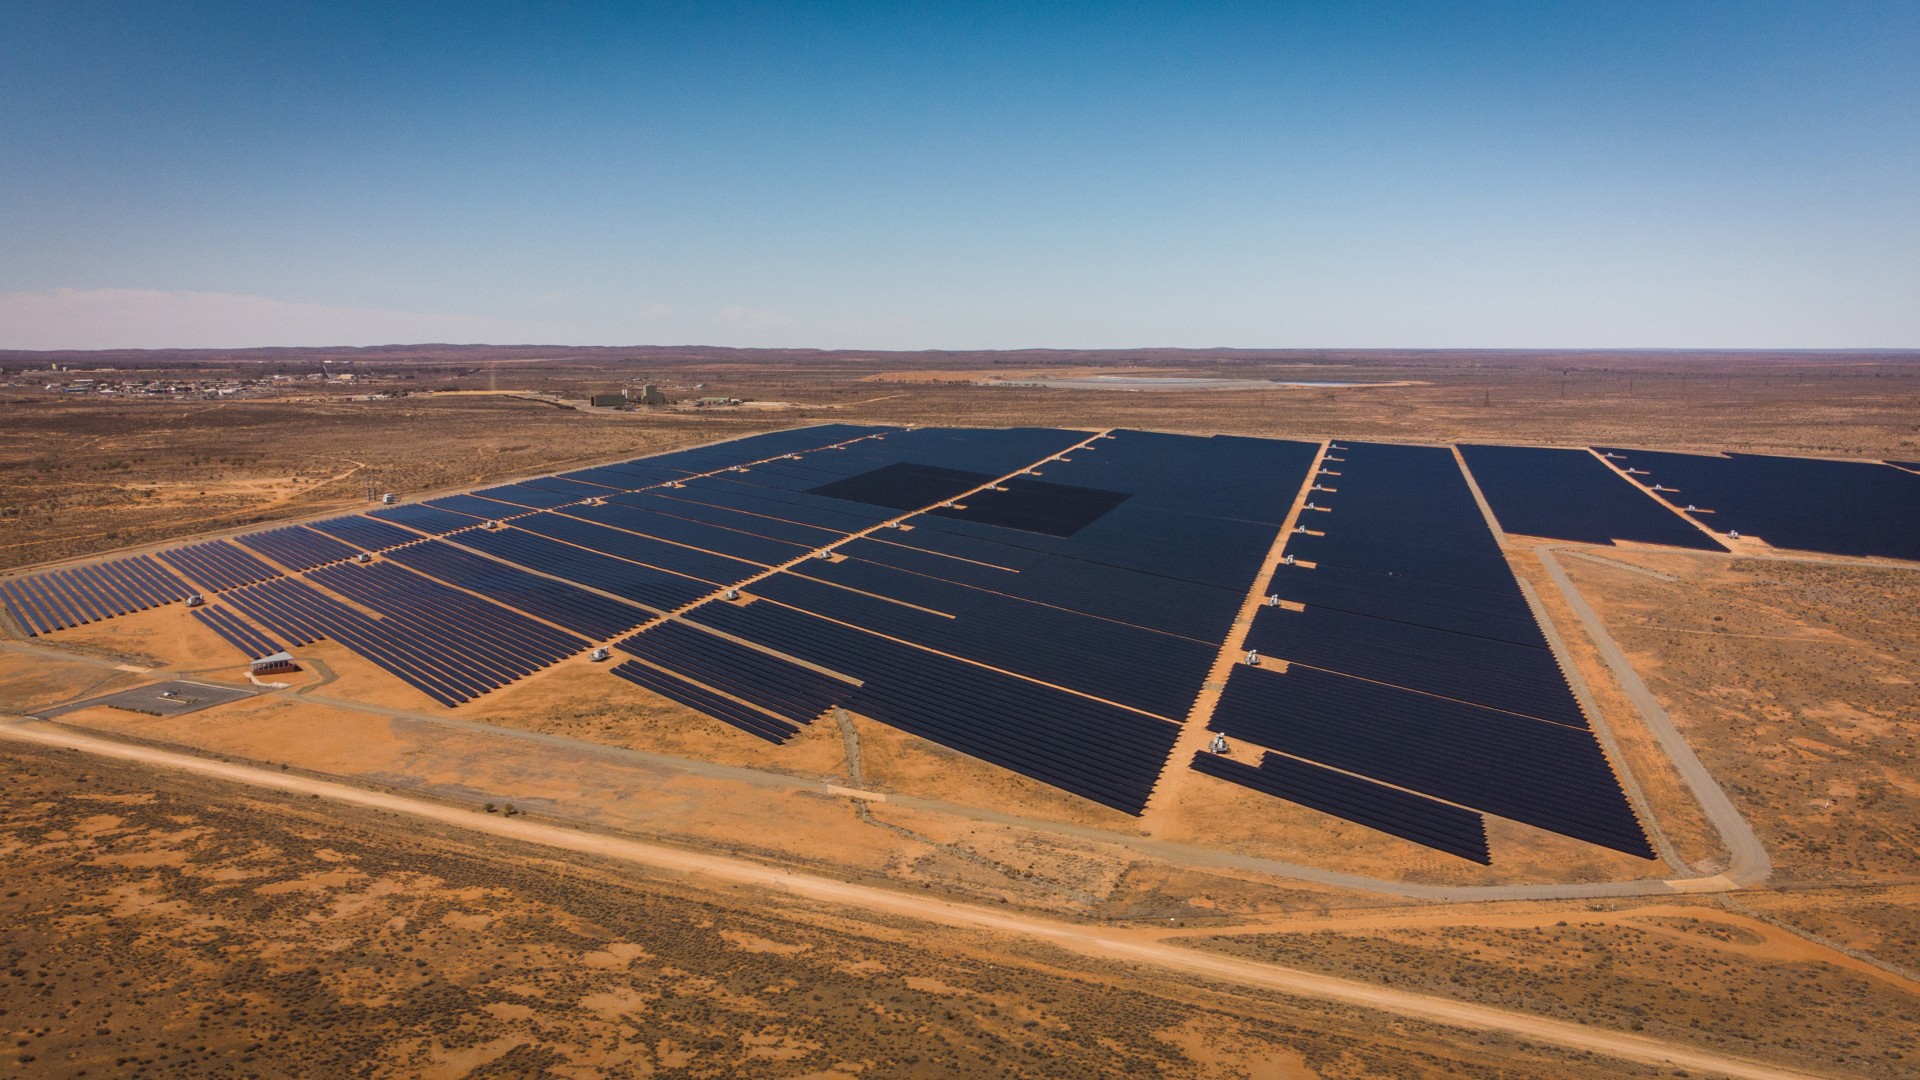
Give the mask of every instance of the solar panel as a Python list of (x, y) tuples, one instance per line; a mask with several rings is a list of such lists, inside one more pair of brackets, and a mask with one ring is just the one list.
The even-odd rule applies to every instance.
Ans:
[(1599, 745), (1590, 731), (1304, 667), (1277, 674), (1255, 668), (1235, 667), (1208, 727), (1269, 749), (1644, 858), (1655, 857)]
[(1258, 767), (1207, 752), (1196, 752), (1190, 766), (1196, 771), (1484, 865), (1491, 862), (1483, 817), (1471, 811), (1304, 761), (1267, 753)]
[(1747, 454), (1719, 456), (1601, 448), (1601, 452), (1619, 457), (1617, 463), (1640, 473), (1633, 478), (1675, 508), (1697, 507), (1685, 512), (1714, 532), (1762, 539), (1772, 546), (1831, 554), (1920, 560), (1920, 475), (1878, 462), (1830, 460)]
[(1719, 552), (1725, 548), (1669, 510), (1646, 497), (1645, 493), (1586, 450), (1463, 444), (1459, 450), (1503, 529), (1511, 533), (1591, 543), (1610, 543), (1621, 540)]

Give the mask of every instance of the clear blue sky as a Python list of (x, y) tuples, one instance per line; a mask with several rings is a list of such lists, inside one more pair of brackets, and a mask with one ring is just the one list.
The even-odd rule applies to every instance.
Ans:
[(0, 0), (0, 347), (220, 346), (448, 341), (932, 348), (1051, 346), (1920, 346), (1920, 2), (1167, 4), (191, 4)]

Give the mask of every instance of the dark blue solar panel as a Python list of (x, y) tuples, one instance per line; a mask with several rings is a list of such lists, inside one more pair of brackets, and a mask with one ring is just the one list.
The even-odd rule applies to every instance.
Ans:
[(410, 504), (383, 508), (371, 512), (369, 516), (385, 521), (389, 521), (429, 535), (443, 535), (454, 531), (479, 525), (481, 520), (470, 515), (420, 504)]
[(582, 547), (721, 585), (734, 584), (765, 570), (765, 566), (553, 513), (541, 513), (513, 521), (513, 529), (536, 533)]
[(831, 706), (844, 702), (856, 689), (852, 684), (678, 621), (664, 621), (619, 643), (618, 647), (657, 666), (720, 691), (792, 721), (807, 725)]
[(412, 569), (577, 632), (592, 640), (606, 640), (629, 631), (654, 615), (650, 611), (465, 550), (447, 542), (429, 541), (390, 552), (387, 557)]
[(685, 492), (637, 492), (608, 499), (609, 504), (630, 506), (658, 513), (768, 537), (811, 549), (826, 546), (848, 535), (851, 529), (826, 529), (791, 521), (766, 513), (755, 513), (672, 497)]
[(763, 601), (749, 605), (709, 604), (695, 610), (694, 620), (866, 681), (846, 706), (871, 718), (1124, 812), (1140, 814), (1173, 747), (1178, 725), (924, 651)]
[(350, 558), (360, 550), (332, 536), (301, 526), (291, 526), (237, 537), (236, 541), (292, 570), (303, 570)]
[(1619, 540), (1720, 552), (1725, 548), (1654, 500), (1586, 450), (1464, 444), (1458, 447), (1502, 528), (1510, 533), (1591, 543), (1609, 543)]
[(655, 667), (634, 660), (612, 667), (611, 674), (646, 688), (715, 719), (722, 721), (770, 742), (783, 743), (800, 730), (797, 726), (773, 716), (758, 708), (738, 702)]
[(184, 577), (205, 591), (224, 590), (278, 576), (280, 572), (229, 541), (213, 540), (156, 553), (156, 557), (168, 563)]
[(362, 550), (375, 552), (399, 545), (418, 541), (421, 537), (417, 532), (365, 516), (355, 515), (310, 523), (309, 527), (340, 539)]
[(608, 593), (663, 612), (678, 608), (712, 592), (714, 584), (584, 549), (529, 532), (509, 529), (497, 532), (476, 529), (452, 536), (447, 541)]
[(0, 597), (30, 637), (185, 599), (194, 590), (150, 556), (140, 556), (54, 571), (0, 583)]
[(1245, 666), (1234, 668), (1209, 727), (1271, 749), (1651, 860), (1653, 852), (1592, 732), (1298, 666), (1281, 675)]
[(1723, 457), (1609, 448), (1602, 450), (1636, 473), (1635, 479), (1675, 507), (1697, 506), (1689, 515), (1718, 534), (1736, 531), (1777, 547), (1850, 556), (1872, 556), (1920, 560), (1920, 475), (1876, 462), (1733, 454)]
[(563, 514), (593, 522), (770, 566), (781, 564), (806, 555), (810, 548), (757, 534), (709, 524), (630, 505), (610, 503), (601, 506), (587, 505), (565, 508)]
[(522, 483), (479, 490), (472, 494), (477, 497), (527, 508), (545, 509), (579, 501), (590, 496), (566, 491), (557, 491)]
[(497, 520), (527, 513), (529, 509), (523, 506), (468, 494), (459, 494), (430, 500), (422, 505), (463, 514), (483, 520)]
[(1268, 753), (1258, 767), (1214, 754), (1199, 751), (1190, 764), (1197, 771), (1485, 865), (1491, 862), (1483, 818), (1479, 814), (1408, 792), (1303, 761)]

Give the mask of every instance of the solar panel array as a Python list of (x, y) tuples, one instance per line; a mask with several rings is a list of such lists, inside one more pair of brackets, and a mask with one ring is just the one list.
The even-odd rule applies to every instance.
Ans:
[(1605, 545), (1620, 540), (1721, 552), (1724, 547), (1664, 507), (1646, 498), (1645, 493), (1586, 450), (1492, 445), (1462, 444), (1459, 451), (1502, 528), (1509, 533)]
[(1597, 448), (1658, 497), (1681, 509), (1714, 532), (1756, 537), (1775, 547), (1840, 555), (1920, 560), (1920, 475), (1881, 462), (1841, 461), (1748, 454), (1717, 456), (1608, 448)]
[[(1247, 636), (1247, 647), (1290, 666), (1284, 674), (1247, 666), (1235, 667), (1208, 726), (1262, 748), (1651, 859), (1652, 850), (1449, 449), (1358, 443), (1331, 446), (1309, 494), (1312, 506), (1284, 550), (1298, 562), (1278, 567), (1266, 587), (1277, 598), (1305, 607), (1262, 606)], [(1399, 823), (1388, 831), (1460, 855), (1458, 844), (1415, 837), (1402, 791), (1388, 795), (1357, 787), (1349, 796), (1377, 819)]]
[(930, 430), (896, 434), (844, 451), (738, 473), (738, 485), (767, 484), (813, 513), (813, 527), (868, 528), (921, 502), (921, 512), (836, 547), (833, 560), (805, 558), (748, 585), (749, 605), (708, 603), (688, 613), (694, 621), (863, 682), (844, 702), (857, 712), (1115, 808), (1138, 814), (1145, 806), (1185, 718), (1314, 453), (1308, 444), (1119, 432), (1040, 465), (1040, 459), (1087, 440), (1086, 433), (1022, 430), (1003, 442), (996, 433)]
[(1207, 752), (1198, 752), (1190, 764), (1194, 770), (1340, 818), (1483, 864), (1491, 863), (1483, 816), (1472, 811), (1316, 764), (1271, 753), (1264, 754), (1258, 767)]
[(359, 553), (359, 549), (328, 534), (301, 526), (290, 526), (257, 533), (246, 534), (236, 538), (237, 542), (269, 558), (283, 567), (293, 570), (304, 570), (348, 559)]
[(250, 659), (258, 659), (282, 651), (279, 646), (240, 616), (221, 607), (213, 606), (193, 609), (192, 613), (195, 619), (212, 630), (219, 636)]
[[(1, 583), (0, 598), (32, 634), (204, 592), (219, 599), (193, 617), (244, 653), (331, 640), (451, 707), (608, 642), (625, 654), (611, 673), (773, 744), (789, 740), (835, 705), (1126, 813), (1141, 813), (1298, 493), (1312, 500), (1279, 568), (1260, 587), (1291, 603), (1259, 609), (1246, 642), (1291, 669), (1234, 668), (1209, 726), (1265, 750), (1257, 765), (1208, 753), (1189, 768), (1475, 861), (1486, 862), (1485, 812), (1650, 857), (1645, 838), (1450, 450), (1378, 444), (1335, 445), (1311, 477), (1316, 444), (1218, 436), (819, 425), (587, 469)], [(1515, 532), (1589, 540), (1710, 544), (1587, 454), (1467, 446), (1489, 499)]]
[(0, 598), (31, 637), (184, 600), (193, 590), (160, 563), (145, 555), (0, 582)]

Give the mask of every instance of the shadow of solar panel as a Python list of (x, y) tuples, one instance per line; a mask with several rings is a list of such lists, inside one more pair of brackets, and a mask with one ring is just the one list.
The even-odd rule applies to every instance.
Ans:
[(1266, 754), (1258, 767), (1203, 751), (1196, 753), (1190, 765), (1195, 771), (1487, 866), (1491, 862), (1483, 817), (1478, 814), (1433, 799), (1281, 755)]
[(806, 494), (902, 510), (914, 510), (948, 500), (995, 479), (995, 475), (914, 463), (895, 462), (846, 479), (807, 489)]
[(1230, 737), (1643, 858), (1655, 856), (1601, 748), (1591, 732), (1314, 669), (1295, 666), (1284, 674), (1237, 666), (1231, 674), (1209, 727)]
[(955, 517), (990, 525), (1059, 537), (1071, 537), (1129, 498), (1126, 492), (1101, 490), (1046, 482), (1023, 477), (1014, 477), (997, 486), (1005, 490), (989, 490), (969, 496), (965, 509), (935, 509), (929, 512), (940, 516)]
[(1610, 543), (1621, 540), (1700, 550), (1724, 551), (1721, 545), (1658, 503), (1585, 450), (1464, 444), (1458, 448), (1503, 529), (1510, 533), (1590, 543)]

